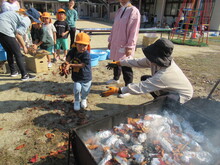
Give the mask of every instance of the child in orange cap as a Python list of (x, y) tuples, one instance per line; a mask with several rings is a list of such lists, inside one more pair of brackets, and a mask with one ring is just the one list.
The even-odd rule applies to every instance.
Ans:
[[(74, 106), (74, 110), (77, 111), (81, 108), (85, 109), (87, 106), (87, 97), (90, 91), (92, 79), (91, 64), (91, 60), (90, 55), (87, 49), (89, 48), (90, 42), (90, 37), (85, 33), (78, 33), (76, 37), (75, 46), (68, 53), (66, 58), (67, 64), (66, 68), (67, 72), (71, 67), (72, 69), (72, 79), (74, 82), (74, 95), (75, 99)], [(80, 102), (81, 100), (81, 104), (80, 106)]]
[(64, 55), (63, 60), (65, 61), (67, 53), (68, 47), (68, 36), (70, 28), (68, 24), (65, 20), (66, 20), (66, 14), (64, 9), (60, 8), (57, 12), (56, 17), (57, 17), (57, 21), (55, 21), (54, 25), (56, 29), (57, 33), (56, 32), (57, 41), (55, 46), (56, 48), (57, 58), (60, 58), (60, 52), (61, 46), (64, 51)]
[[(50, 13), (46, 12), (44, 12), (41, 17), (43, 24), (42, 29), (43, 27), (43, 35), (42, 40), (36, 45), (39, 46), (40, 46), (40, 48), (48, 51), (52, 54), (54, 55), (54, 59), (56, 55), (54, 50), (54, 46), (56, 43), (56, 29), (52, 23), (52, 21)], [(52, 67), (51, 59), (50, 55), (47, 55), (48, 61), (48, 68)]]

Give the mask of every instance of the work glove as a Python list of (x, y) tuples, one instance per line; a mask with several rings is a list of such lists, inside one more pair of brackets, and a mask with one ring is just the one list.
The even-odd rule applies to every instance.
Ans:
[(109, 71), (110, 70), (120, 65), (120, 61), (114, 61), (116, 62), (111, 62), (107, 64), (109, 65), (106, 65), (106, 67)]
[(100, 95), (103, 97), (107, 97), (111, 95), (116, 94), (119, 92), (119, 88), (115, 87), (106, 87), (109, 89), (106, 91), (101, 93)]

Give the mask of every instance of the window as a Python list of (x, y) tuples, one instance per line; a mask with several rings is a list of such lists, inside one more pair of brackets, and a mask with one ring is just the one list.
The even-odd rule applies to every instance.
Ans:
[(183, 1), (184, 0), (167, 0), (166, 3), (165, 10), (165, 14), (163, 15), (168, 16), (178, 16), (178, 14), (179, 8), (180, 8)]

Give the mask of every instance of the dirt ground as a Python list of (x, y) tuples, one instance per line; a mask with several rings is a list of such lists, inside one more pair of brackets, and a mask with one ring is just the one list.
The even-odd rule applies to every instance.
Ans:
[[(29, 164), (29, 160), (34, 156), (38, 154), (37, 165), (54, 164), (66, 164), (67, 160), (66, 147), (65, 143), (68, 138), (68, 130), (103, 117), (109, 115), (111, 115), (123, 110), (135, 108), (139, 105), (153, 99), (149, 94), (138, 96), (131, 96), (124, 98), (118, 98), (114, 95), (106, 98), (102, 98), (98, 95), (106, 89), (106, 81), (112, 78), (112, 71), (107, 70), (105, 66), (109, 61), (100, 61), (98, 66), (92, 68), (93, 78), (93, 84), (88, 99), (88, 109), (79, 113), (75, 113), (72, 108), (72, 104), (74, 100), (73, 95), (73, 83), (70, 76), (66, 79), (58, 75), (58, 67), (61, 61), (58, 61), (48, 72), (36, 74), (37, 78), (33, 80), (25, 82), (20, 81), (20, 77), (12, 78), (7, 74), (0, 74), (0, 132), (1, 136), (0, 147), (0, 165), (18, 165)], [(191, 82), (194, 88), (194, 98), (198, 98), (206, 97), (215, 83), (220, 77), (220, 42), (209, 45), (209, 47), (195, 47), (179, 45), (175, 45), (173, 56), (178, 65), (180, 66)], [(107, 41), (108, 35), (91, 35), (91, 48), (107, 49)], [(107, 23), (84, 21), (77, 21), (77, 28), (112, 27)], [(139, 82), (140, 77), (145, 74), (150, 74), (150, 69), (138, 69), (134, 68), (134, 82)], [(137, 58), (145, 57), (141, 51), (143, 34), (139, 34), (138, 47), (135, 56)], [(219, 99), (220, 95), (220, 88), (217, 89), (213, 96)], [(122, 77), (121, 77), (119, 86), (124, 86)], [(46, 137), (45, 135), (51, 135), (51, 138)], [(39, 158), (43, 156), (45, 156), (43, 160)]]

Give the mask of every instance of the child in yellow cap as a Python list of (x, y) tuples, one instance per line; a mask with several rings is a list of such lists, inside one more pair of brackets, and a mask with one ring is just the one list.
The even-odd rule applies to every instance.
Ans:
[(63, 60), (65, 61), (69, 45), (68, 44), (68, 36), (70, 28), (68, 24), (65, 20), (66, 20), (66, 14), (64, 9), (60, 8), (60, 10), (59, 8), (56, 15), (57, 19), (54, 24), (55, 27), (57, 32), (56, 34), (57, 40), (55, 47), (56, 47), (57, 59), (61, 58), (60, 57), (60, 52), (61, 46), (64, 52), (64, 55)]
[[(54, 46), (56, 43), (56, 29), (52, 23), (52, 21), (50, 13), (46, 12), (44, 12), (41, 16), (41, 18), (43, 23), (42, 27), (43, 31), (43, 36), (41, 40), (37, 45), (38, 46), (40, 46), (40, 48), (46, 50), (51, 53), (52, 56), (53, 54), (55, 59), (56, 55), (54, 50)], [(48, 63), (48, 68), (52, 67), (51, 59), (50, 55), (47, 55)]]
[[(74, 96), (75, 100), (74, 105), (74, 110), (77, 111), (81, 108), (85, 109), (87, 106), (87, 97), (90, 91), (92, 79), (91, 64), (91, 59), (88, 50), (90, 43), (90, 37), (85, 33), (78, 33), (76, 37), (75, 46), (68, 53), (66, 58), (67, 64), (66, 68), (67, 72), (71, 67), (72, 69), (72, 79), (74, 82)], [(81, 100), (81, 105), (80, 103)]]

